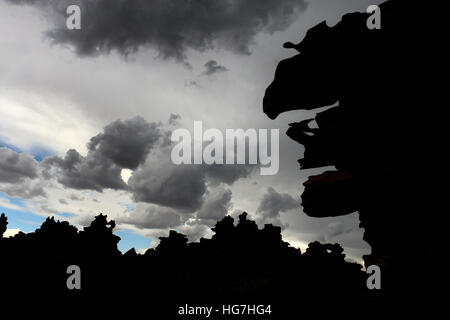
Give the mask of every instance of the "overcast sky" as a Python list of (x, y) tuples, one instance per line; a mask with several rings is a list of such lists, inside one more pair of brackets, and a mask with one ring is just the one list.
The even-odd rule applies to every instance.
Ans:
[[(285, 41), (299, 42), (309, 28), (324, 20), (332, 26), (347, 12), (364, 11), (371, 4), (380, 4), (375, 0), (257, 0), (211, 1), (51, 0), (0, 0), (0, 208), (9, 218), (9, 235), (19, 230), (32, 231), (48, 216), (52, 215), (81, 227), (86, 225), (101, 211), (116, 221), (122, 251), (132, 247), (142, 250), (158, 243), (152, 239), (168, 234), (170, 228), (187, 234), (192, 242), (210, 234), (209, 227), (227, 214), (236, 216), (244, 210), (261, 225), (271, 223), (283, 226), (283, 239), (302, 249), (310, 241), (339, 242), (344, 246), (348, 256), (357, 260), (369, 250), (362, 237), (357, 214), (340, 218), (319, 219), (306, 217), (300, 205), (300, 195), (307, 176), (321, 171), (299, 171), (297, 160), (302, 156), (303, 148), (284, 135), (289, 123), (309, 117), (315, 112), (296, 111), (283, 114), (272, 122), (262, 111), (263, 92), (272, 80), (277, 62), (296, 53), (281, 47)], [(280, 129), (280, 170), (276, 176), (262, 176), (251, 166), (173, 165), (170, 159), (170, 132), (176, 128), (193, 129), (193, 120), (202, 120), (205, 128)], [(82, 10), (82, 31), (66, 30), (64, 11), (68, 4), (79, 4)]]

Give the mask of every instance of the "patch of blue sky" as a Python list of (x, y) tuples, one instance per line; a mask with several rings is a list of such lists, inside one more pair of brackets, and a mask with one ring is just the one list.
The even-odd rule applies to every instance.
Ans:
[(154, 239), (144, 237), (138, 234), (132, 230), (126, 229), (115, 232), (121, 239), (118, 245), (119, 250), (124, 253), (130, 249), (134, 247), (137, 253), (141, 249), (145, 249), (149, 248), (151, 243)]
[(13, 145), (7, 143), (1, 140), (0, 141), (0, 148), (7, 148), (19, 153), (23, 152), (22, 151), (21, 149)]
[(21, 199), (15, 198), (10, 197), (0, 192), (0, 197), (6, 199), (9, 203), (20, 208), (17, 209), (13, 209), (1, 206), (0, 207), (0, 211), (6, 215), (8, 219), (8, 229), (19, 229), (25, 232), (33, 232), (37, 228), (44, 222), (46, 218), (41, 216), (36, 215), (31, 212), (27, 210)]
[(47, 157), (49, 157), (55, 155), (55, 152), (45, 147), (41, 146), (33, 146), (29, 149), (31, 150), (27, 150), (35, 159), (36, 161), (40, 162), (46, 158)]
[(76, 214), (68, 212), (61, 212), (63, 213), (58, 213), (58, 217), (59, 216), (67, 218), (75, 217), (76, 215)]
[(5, 194), (1, 192), (0, 193), (0, 197), (1, 197), (5, 199), (10, 203), (12, 204), (20, 207), (25, 208), (24, 200), (20, 198), (18, 198), (10, 197)]
[(7, 148), (14, 151), (18, 153), (27, 152), (33, 156), (36, 161), (40, 162), (47, 157), (51, 156), (55, 154), (55, 152), (54, 152), (48, 148), (41, 146), (36, 145), (32, 146), (27, 150), (24, 150), (14, 145), (7, 143), (0, 139), (0, 148), (2, 147)]

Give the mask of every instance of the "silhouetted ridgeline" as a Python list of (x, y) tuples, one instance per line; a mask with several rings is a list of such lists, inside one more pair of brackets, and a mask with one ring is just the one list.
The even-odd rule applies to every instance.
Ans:
[[(172, 230), (168, 237), (163, 237), (156, 248), (147, 250), (143, 256), (135, 253), (134, 248), (123, 255), (117, 248), (119, 237), (113, 234), (115, 224), (104, 215), (98, 215), (89, 227), (79, 231), (67, 222), (48, 218), (34, 233), (21, 233), (9, 238), (0, 238), (0, 254), (1, 258), (0, 277), (2, 290), (21, 299), (43, 297), (67, 302), (73, 299), (81, 306), (93, 301), (113, 299), (136, 302), (143, 301), (149, 307), (160, 312), (174, 315), (176, 306), (188, 303), (244, 303), (271, 304), (274, 311), (272, 319), (281, 314), (295, 312), (299, 301), (310, 304), (317, 299), (330, 304), (345, 301), (360, 303), (367, 302), (366, 276), (360, 264), (345, 262), (343, 250), (338, 244), (311, 243), (305, 253), (291, 247), (282, 240), (280, 228), (268, 224), (261, 230), (244, 212), (235, 226), (233, 217), (227, 216), (212, 228), (215, 233), (211, 239), (202, 239), (196, 243), (189, 243), (184, 235)], [(81, 269), (81, 290), (69, 290), (66, 285), (67, 274), (66, 270), (69, 265), (78, 265)], [(6, 230), (6, 219), (3, 214), (0, 220), (0, 230)]]

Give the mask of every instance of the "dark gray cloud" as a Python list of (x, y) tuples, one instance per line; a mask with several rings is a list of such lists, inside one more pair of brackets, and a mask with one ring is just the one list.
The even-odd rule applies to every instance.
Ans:
[(212, 185), (216, 185), (222, 183), (231, 185), (239, 179), (248, 177), (258, 166), (252, 165), (238, 165), (214, 164), (212, 165), (204, 165), (203, 170), (209, 181)]
[(291, 195), (284, 193), (278, 193), (273, 187), (269, 187), (266, 194), (263, 197), (261, 201), (257, 210), (257, 214), (263, 221), (266, 220), (275, 219), (279, 218), (281, 212), (285, 212), (292, 209), (300, 207), (299, 201), (294, 199)]
[(203, 74), (204, 75), (210, 76), (214, 74), (228, 71), (228, 69), (227, 68), (223, 66), (218, 64), (215, 60), (211, 60), (204, 64), (205, 68), (205, 72), (204, 70)]
[[(35, 5), (52, 16), (54, 25), (47, 34), (55, 43), (73, 45), (79, 55), (86, 56), (109, 52), (115, 50), (124, 55), (133, 53), (143, 46), (150, 46), (156, 48), (162, 58), (172, 58), (185, 62), (187, 49), (202, 51), (213, 48), (224, 48), (240, 54), (248, 54), (255, 37), (259, 32), (270, 33), (286, 29), (306, 7), (305, 0), (236, 0), (232, 1), (216, 0), (198, 0), (194, 1), (160, 0), (155, 1), (137, 0), (7, 0), (12, 3)], [(79, 5), (82, 13), (82, 30), (68, 30), (65, 25), (65, 9), (72, 4)]]
[(4, 184), (0, 183), (0, 190), (9, 196), (24, 199), (30, 199), (38, 197), (48, 197), (44, 189), (45, 185), (38, 179), (32, 180), (26, 180), (21, 183), (16, 183), (12, 184), (8, 183)]
[(220, 220), (225, 217), (227, 213), (231, 206), (231, 202), (232, 192), (228, 189), (220, 188), (219, 190), (215, 190), (208, 193), (205, 197), (206, 199), (203, 204), (201, 208), (198, 212), (196, 217), (199, 219), (216, 221)]
[(72, 149), (67, 152), (64, 158), (57, 156), (46, 158), (42, 163), (44, 170), (44, 176), (49, 176), (52, 172), (56, 175), (58, 182), (67, 187), (82, 190), (86, 189), (95, 190), (100, 192), (106, 188), (117, 189), (126, 189), (127, 187), (121, 176), (122, 169), (134, 169), (144, 162), (150, 151), (157, 143), (163, 135), (160, 123), (149, 123), (140, 117), (136, 117), (129, 120), (122, 121), (118, 120), (108, 125), (104, 128), (103, 132), (90, 139), (88, 146), (88, 152), (86, 156), (80, 155), (78, 151)]
[(46, 193), (44, 189), (44, 183), (39, 178), (39, 164), (32, 156), (27, 153), (21, 153), (5, 148), (0, 148), (0, 191), (3, 192), (9, 196), (25, 199), (29, 199), (37, 197), (47, 197)]
[(161, 161), (157, 158), (151, 158), (131, 176), (128, 182), (129, 189), (133, 194), (134, 200), (166, 206), (188, 212), (192, 212), (198, 209), (201, 205), (203, 201), (202, 197), (206, 190), (206, 181), (201, 166), (191, 165), (182, 165), (178, 166), (171, 163), (170, 154), (167, 154), (167, 157)]
[(134, 200), (156, 204), (169, 207), (186, 212), (194, 212), (202, 207), (206, 193), (208, 189), (208, 185), (217, 186), (222, 183), (230, 185), (239, 179), (249, 176), (254, 166), (236, 165), (174, 165), (170, 158), (171, 147), (167, 146), (156, 151), (149, 156), (146, 163), (139, 167), (133, 174), (128, 182), (129, 191), (132, 192)]
[(179, 214), (175, 211), (169, 208), (153, 205), (149, 205), (143, 206), (141, 205), (137, 207), (136, 211), (130, 212), (125, 216), (121, 216), (115, 220), (119, 223), (130, 224), (142, 229), (164, 229), (178, 227), (181, 223), (181, 218)]
[(67, 205), (69, 203), (64, 199), (60, 199), (57, 201), (61, 204)]
[(99, 154), (106, 159), (110, 160), (119, 167), (130, 169), (134, 169), (144, 162), (148, 154), (151, 149), (161, 136), (160, 123), (149, 123), (141, 117), (137, 117), (124, 121), (118, 120), (106, 126), (103, 132), (92, 138), (88, 144), (89, 151)]
[(103, 157), (101, 154), (94, 151), (89, 151), (86, 157), (82, 156), (75, 150), (71, 148), (66, 154), (64, 158), (57, 156), (50, 157), (45, 159), (42, 164), (45, 169), (46, 174), (54, 170), (57, 178), (57, 181), (66, 187), (82, 190), (87, 189), (101, 192), (104, 188), (119, 189), (125, 189), (126, 185), (121, 178), (121, 172), (122, 168), (118, 166), (108, 159)]
[(231, 206), (231, 200), (232, 192), (228, 189), (221, 187), (212, 189), (208, 189), (203, 196), (204, 201), (199, 210), (192, 212), (188, 212), (153, 204), (138, 202), (135, 210), (126, 212), (125, 214), (115, 219), (117, 222), (123, 224), (129, 224), (141, 229), (151, 229), (151, 235), (160, 234), (160, 230), (166, 230), (171, 228), (175, 228), (179, 231), (187, 235), (190, 241), (195, 241), (206, 234), (211, 226), (226, 215)]
[(22, 182), (26, 179), (32, 179), (38, 177), (38, 164), (30, 154), (24, 153), (18, 153), (14, 151), (7, 148), (0, 148), (0, 183), (17, 183)]
[[(59, 183), (66, 187), (81, 190), (95, 190), (101, 192), (107, 188), (118, 190), (122, 189), (131, 192), (134, 200), (171, 208), (183, 213), (193, 213), (202, 207), (209, 186), (217, 186), (223, 183), (230, 185), (239, 179), (250, 175), (255, 166), (239, 165), (174, 165), (171, 160), (171, 144), (170, 137), (171, 131), (158, 123), (149, 123), (142, 118), (137, 117), (126, 121), (118, 120), (106, 126), (102, 132), (89, 140), (87, 156), (83, 156), (77, 151), (73, 149), (67, 151), (64, 157), (54, 156), (44, 159), (41, 164), (43, 176), (48, 179), (55, 177)], [(134, 170), (127, 184), (122, 180), (121, 173), (124, 168)], [(181, 116), (172, 114), (168, 122), (175, 123)], [(207, 215), (208, 209), (203, 209), (202, 214)], [(219, 209), (221, 216), (224, 209)]]

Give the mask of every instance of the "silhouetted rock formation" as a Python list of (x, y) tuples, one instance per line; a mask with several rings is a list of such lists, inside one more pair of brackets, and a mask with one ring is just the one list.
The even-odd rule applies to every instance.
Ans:
[(8, 225), (7, 219), (4, 213), (2, 213), (0, 217), (0, 238), (4, 237), (3, 236), (3, 235), (7, 229), (7, 223)]
[(263, 110), (272, 120), (285, 111), (301, 109), (308, 110), (328, 106), (332, 107), (315, 115), (317, 127), (310, 128), (311, 119), (291, 124), (287, 135), (305, 147), (304, 158), (299, 161), (301, 169), (335, 166), (336, 170), (309, 177), (302, 196), (304, 212), (313, 217), (341, 216), (358, 211), (365, 238), (372, 248), (371, 254), (365, 257), (366, 265), (377, 264), (382, 268), (384, 289), (395, 294), (401, 292), (413, 295), (429, 295), (426, 290), (436, 288), (441, 280), (435, 271), (443, 259), (445, 235), (442, 212), (444, 195), (443, 181), (448, 181), (444, 170), (446, 126), (444, 113), (449, 100), (449, 88), (448, 3), (443, 1), (436, 2), (391, 0), (381, 4), (381, 29), (370, 30), (366, 24), (369, 13), (347, 13), (337, 25), (329, 28), (324, 21), (308, 31), (303, 41), (298, 44), (286, 43), (285, 48), (294, 48), (301, 53), (279, 63), (273, 83), (266, 89)]
[[(177, 318), (177, 307), (190, 303), (219, 305), (228, 303), (251, 304), (271, 304), (273, 309), (272, 319), (282, 319), (286, 316), (299, 313), (297, 300), (305, 303), (302, 309), (324, 303), (332, 305), (350, 301), (363, 304), (367, 302), (368, 292), (365, 282), (367, 277), (359, 264), (346, 262), (343, 250), (338, 244), (311, 243), (303, 255), (299, 249), (292, 248), (282, 240), (280, 227), (268, 225), (261, 229), (243, 213), (235, 226), (233, 218), (228, 216), (216, 223), (212, 239), (202, 239), (196, 243), (188, 243), (186, 236), (171, 230), (169, 236), (160, 238), (160, 244), (154, 249), (149, 249), (143, 256), (132, 249), (123, 255), (117, 249), (118, 237), (112, 233), (115, 224), (100, 213), (89, 226), (80, 231), (67, 223), (48, 218), (34, 233), (21, 233), (9, 238), (0, 238), (0, 278), (2, 290), (21, 300), (29, 298), (33, 301), (40, 298), (72, 304), (82, 309), (95, 300), (96, 308), (103, 309), (99, 301), (113, 301), (120, 297), (120, 303), (143, 303), (162, 319)], [(68, 265), (80, 265), (82, 283), (81, 290), (70, 290), (66, 288), (67, 270)], [(7, 222), (2, 215), (2, 224)]]

